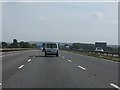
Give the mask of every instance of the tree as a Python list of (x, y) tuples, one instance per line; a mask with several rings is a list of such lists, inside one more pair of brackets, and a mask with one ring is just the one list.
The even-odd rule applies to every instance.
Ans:
[(77, 51), (80, 47), (80, 43), (73, 43), (72, 46), (73, 49), (77, 49)]
[(9, 45), (5, 42), (2, 42), (2, 48), (7, 48), (8, 46)]
[(38, 47), (37, 44), (31, 44), (31, 48), (37, 48)]
[(106, 51), (113, 51), (115, 50), (111, 47), (106, 47)]
[(13, 47), (14, 48), (18, 48), (18, 44), (17, 39), (13, 39), (13, 45), (12, 43)]
[(29, 42), (25, 42), (24, 47), (26, 48), (30, 48), (30, 43)]
[(30, 48), (30, 44), (31, 43), (22, 41), (19, 43), (20, 47), (21, 48)]
[(24, 42), (22, 40), (20, 43), (19, 41), (19, 46), (20, 48), (24, 48)]

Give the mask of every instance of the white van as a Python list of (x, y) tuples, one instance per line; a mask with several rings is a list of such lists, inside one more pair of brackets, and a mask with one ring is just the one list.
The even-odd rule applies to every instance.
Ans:
[(96, 47), (95, 51), (105, 52), (104, 51), (101, 47)]
[(58, 45), (57, 43), (45, 43), (43, 50), (45, 55), (45, 56), (50, 55), (56, 55), (58, 57), (59, 56), (58, 53), (59, 50)]

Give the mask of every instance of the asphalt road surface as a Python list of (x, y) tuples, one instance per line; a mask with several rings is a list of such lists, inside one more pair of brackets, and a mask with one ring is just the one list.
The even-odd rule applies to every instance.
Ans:
[(53, 56), (55, 55), (51, 56), (44, 57), (44, 53), (43, 53), (39, 50), (28, 50), (24, 51), (21, 51), (5, 53), (1, 56), (0, 57), (2, 57), (2, 82), (1, 84), (2, 88), (116, 88), (120, 90), (120, 88), (118, 82), (118, 64), (120, 64), (120, 63), (114, 62), (107, 60), (100, 59), (92, 57), (80, 55), (81, 54), (72, 53), (64, 51), (60, 51), (59, 53), (59, 57)]

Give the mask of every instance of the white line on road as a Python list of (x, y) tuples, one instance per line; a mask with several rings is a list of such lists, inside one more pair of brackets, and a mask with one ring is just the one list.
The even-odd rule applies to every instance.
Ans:
[(22, 65), (18, 68), (20, 69), (24, 67), (24, 65)]
[(19, 53), (15, 53), (13, 54), (1, 55), (0, 57), (10, 56), (18, 54), (21, 54)]
[(3, 83), (0, 83), (0, 87), (2, 84)]
[(63, 55), (62, 58), (65, 58)]
[[(0, 57), (10, 56), (23, 53), (32, 52), (30, 51), (23, 51), (25, 52), (15, 51), (18, 53), (15, 53), (11, 52), (13, 53), (9, 52), (10, 53), (12, 54), (3, 55), (0, 55)], [(33, 50), (31, 51), (35, 51), (37, 50)]]
[(27, 61), (30, 62), (32, 60), (30, 59)]
[(85, 70), (87, 69), (81, 66), (79, 64), (78, 67), (84, 70)]
[(71, 62), (73, 61), (69, 60), (67, 61)]
[(112, 83), (110, 83), (110, 85), (119, 90), (120, 90), (120, 87)]

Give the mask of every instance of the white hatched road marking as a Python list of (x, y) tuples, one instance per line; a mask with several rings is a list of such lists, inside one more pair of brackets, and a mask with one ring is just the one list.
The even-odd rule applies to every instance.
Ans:
[(30, 59), (27, 61), (30, 62), (32, 60)]
[(73, 61), (69, 60), (67, 61), (71, 62)]
[(20, 69), (24, 67), (24, 65), (22, 65), (18, 68)]
[(85, 70), (87, 69), (81, 66), (79, 64), (78, 67), (84, 70)]
[(110, 83), (110, 85), (119, 90), (120, 90), (120, 87), (112, 83)]
[(65, 58), (63, 55), (62, 58)]

